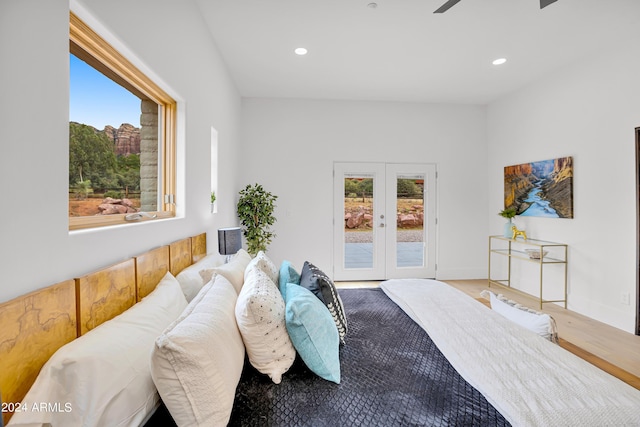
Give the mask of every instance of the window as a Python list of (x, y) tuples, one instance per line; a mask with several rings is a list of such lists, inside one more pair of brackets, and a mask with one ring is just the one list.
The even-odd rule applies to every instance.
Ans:
[[(217, 130), (211, 127), (211, 185), (212, 201), (213, 199), (213, 195), (215, 195), (217, 190), (218, 184), (218, 134)], [(212, 202), (211, 213), (217, 213), (217, 205)]]
[(175, 216), (175, 203), (176, 101), (72, 13), (70, 17), (70, 105), (69, 142), (69, 229), (73, 230), (125, 223), (127, 214), (146, 211), (150, 216), (140, 216), (142, 220)]

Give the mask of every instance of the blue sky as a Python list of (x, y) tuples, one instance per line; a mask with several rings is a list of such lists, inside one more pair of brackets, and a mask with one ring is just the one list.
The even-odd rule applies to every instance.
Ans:
[(70, 105), (69, 120), (76, 122), (90, 125), (102, 131), (107, 124), (117, 128), (123, 123), (129, 123), (140, 128), (140, 99), (96, 70), (74, 56), (70, 54)]

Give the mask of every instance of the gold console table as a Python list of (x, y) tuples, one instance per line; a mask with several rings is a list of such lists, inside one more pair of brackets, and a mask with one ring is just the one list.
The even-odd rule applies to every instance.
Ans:
[[(539, 306), (541, 310), (544, 303), (563, 303), (565, 308), (567, 308), (567, 259), (568, 245), (561, 243), (551, 242), (533, 239), (512, 239), (498, 235), (489, 237), (488, 284), (489, 288), (493, 284), (508, 288), (514, 291), (527, 295), (529, 294), (512, 287), (511, 284), (511, 269), (513, 260), (535, 263), (539, 265)], [(563, 291), (564, 299), (548, 300), (543, 299), (543, 275), (545, 266), (551, 264), (562, 265), (564, 269), (564, 287)], [(507, 275), (507, 279), (494, 279), (492, 275), (492, 256), (504, 256), (508, 258)]]

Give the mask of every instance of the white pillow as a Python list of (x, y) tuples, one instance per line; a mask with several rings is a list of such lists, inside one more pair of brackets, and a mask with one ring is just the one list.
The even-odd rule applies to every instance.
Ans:
[(178, 281), (168, 272), (155, 290), (124, 313), (102, 324), (59, 349), (43, 367), (38, 377), (23, 401), (29, 405), (40, 402), (59, 402), (65, 408), (68, 403), (69, 412), (47, 411), (37, 412), (31, 411), (14, 413), (11, 424), (28, 423), (49, 423), (54, 426), (138, 426), (155, 407), (159, 399), (150, 371), (149, 359), (156, 337), (172, 322), (177, 318), (187, 305)]
[(491, 308), (498, 313), (515, 323), (528, 329), (549, 340), (553, 340), (554, 329), (552, 319), (548, 314), (540, 313), (532, 313), (509, 304), (503, 301), (497, 296), (493, 292), (489, 292), (490, 296)]
[(240, 249), (232, 258), (228, 263), (212, 268), (205, 269), (200, 271), (201, 279), (206, 283), (210, 281), (214, 274), (219, 274), (224, 276), (234, 287), (239, 294), (244, 282), (244, 276), (245, 270), (251, 260), (251, 256), (244, 250)]
[(263, 251), (259, 251), (257, 255), (253, 258), (247, 267), (246, 266), (245, 276), (247, 275), (247, 271), (252, 269), (256, 267), (268, 275), (271, 280), (278, 285), (279, 277), (279, 269), (270, 258), (269, 259)]
[(203, 286), (206, 283), (211, 279), (204, 281), (200, 274), (202, 270), (213, 268), (219, 263), (219, 256), (215, 254), (211, 254), (206, 256), (194, 264), (182, 270), (176, 277), (181, 287), (187, 301), (188, 303), (193, 299)]
[(278, 288), (268, 275), (256, 267), (246, 271), (244, 285), (238, 297), (235, 309), (235, 315), (250, 362), (259, 372), (269, 375), (274, 383), (279, 384), (282, 376), (293, 364), (296, 353), (286, 329), (285, 318), (285, 304), (282, 296)]
[(151, 360), (151, 370), (153, 379), (164, 402), (176, 423), (180, 426), (226, 426), (230, 417), (237, 385), (243, 368), (245, 351), (242, 340), (235, 321), (234, 310), (237, 295), (229, 280), (220, 275), (206, 285), (180, 316), (156, 341)]

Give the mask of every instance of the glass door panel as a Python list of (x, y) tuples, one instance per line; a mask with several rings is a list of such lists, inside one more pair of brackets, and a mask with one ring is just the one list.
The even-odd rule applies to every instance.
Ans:
[(388, 218), (386, 230), (386, 278), (435, 278), (435, 164), (386, 164), (386, 213)]
[(424, 224), (424, 188), (425, 178), (424, 174), (397, 174), (396, 179), (396, 195), (397, 217), (396, 240), (396, 267), (423, 267), (425, 263), (424, 245), (425, 241)]
[(361, 174), (347, 174), (344, 179), (344, 256), (343, 263), (346, 269), (357, 268), (373, 268), (373, 263), (373, 210), (374, 200), (373, 191), (374, 181), (372, 177)]
[(339, 280), (380, 280), (385, 278), (384, 223), (375, 220), (384, 215), (384, 191), (385, 185), (384, 164), (336, 163), (334, 169), (334, 279)]

